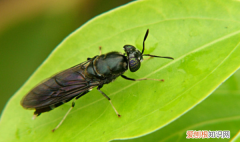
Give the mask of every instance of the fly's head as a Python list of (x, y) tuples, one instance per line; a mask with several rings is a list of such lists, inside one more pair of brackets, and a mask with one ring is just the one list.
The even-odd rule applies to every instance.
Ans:
[(136, 71), (140, 68), (141, 64), (141, 62), (143, 59), (142, 53), (133, 46), (131, 45), (125, 45), (123, 48), (127, 55), (128, 61), (128, 66), (131, 72), (135, 72)]
[(174, 59), (171, 57), (163, 56), (159, 56), (148, 54), (142, 54), (144, 53), (145, 45), (145, 41), (148, 35), (149, 31), (148, 29), (144, 37), (143, 43), (143, 47), (142, 52), (141, 52), (134, 47), (135, 46), (130, 45), (126, 45), (123, 47), (125, 52), (126, 52), (128, 61), (128, 66), (131, 72), (135, 72), (136, 71), (140, 68), (141, 64), (142, 59), (143, 61), (143, 56), (147, 56), (161, 58)]
[(125, 52), (126, 52), (128, 60), (128, 65), (131, 72), (135, 72), (136, 71), (140, 68), (141, 62), (143, 59), (142, 53), (133, 46), (131, 45), (126, 45), (123, 47)]

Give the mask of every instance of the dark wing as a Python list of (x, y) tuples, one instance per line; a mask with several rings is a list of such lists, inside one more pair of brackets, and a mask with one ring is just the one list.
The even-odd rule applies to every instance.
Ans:
[(76, 97), (79, 97), (87, 93), (90, 89), (99, 85), (99, 84), (98, 80), (93, 83), (89, 83), (86, 79), (84, 75), (84, 70), (82, 67), (86, 65), (89, 61), (80, 64), (74, 67), (68, 69), (62, 72), (61, 72), (40, 84), (30, 91), (23, 99), (21, 103), (21, 105), (25, 108), (35, 108), (36, 110), (35, 114), (39, 114), (38, 115), (42, 112), (49, 111), (54, 108), (59, 106), (66, 102), (67, 102)]

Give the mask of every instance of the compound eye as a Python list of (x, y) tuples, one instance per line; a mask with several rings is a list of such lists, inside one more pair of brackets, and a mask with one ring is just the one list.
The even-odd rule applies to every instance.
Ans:
[(125, 52), (129, 54), (130, 53), (131, 53), (137, 49), (133, 46), (131, 45), (125, 45), (124, 48)]
[(140, 67), (141, 63), (140, 62), (137, 58), (129, 58), (129, 67), (131, 72), (133, 72), (137, 71)]

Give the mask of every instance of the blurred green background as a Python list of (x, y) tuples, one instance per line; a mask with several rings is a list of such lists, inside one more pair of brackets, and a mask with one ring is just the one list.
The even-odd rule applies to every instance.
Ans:
[(69, 1), (61, 0), (34, 0), (36, 1), (28, 0), (1, 0), (0, 3), (0, 114), (9, 99), (24, 83), (51, 52), (62, 40), (72, 32), (90, 19), (102, 13), (129, 2), (132, 0), (92, 0), (73, 0)]

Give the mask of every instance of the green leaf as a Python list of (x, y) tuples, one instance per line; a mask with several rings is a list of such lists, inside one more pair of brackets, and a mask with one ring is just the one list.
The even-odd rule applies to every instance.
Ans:
[(240, 140), (240, 131), (238, 131), (238, 132), (234, 137), (232, 140), (233, 142), (238, 141)]
[[(121, 7), (97, 17), (90, 21), (67, 37), (52, 53), (46, 60), (10, 100), (5, 108), (0, 121), (0, 136), (3, 141), (102, 141), (135, 137), (150, 133), (168, 124), (202, 101), (209, 95), (225, 80), (239, 68), (240, 52), (239, 44), (240, 40), (240, 14), (238, 1), (229, 1), (225, 0), (219, 1), (197, 0), (193, 1), (183, 0), (148, 0), (144, 1), (137, 1)], [(142, 62), (141, 69), (135, 73), (126, 72), (125, 75), (134, 78), (151, 78), (164, 79), (164, 82), (148, 81), (132, 82), (119, 78), (113, 83), (104, 86), (102, 90), (109, 96), (122, 117), (118, 118), (112, 109), (108, 101), (95, 89), (78, 100), (75, 107), (58, 130), (53, 133), (51, 131), (60, 121), (71, 105), (71, 102), (42, 115), (33, 121), (31, 119), (33, 111), (25, 110), (19, 104), (23, 96), (41, 81), (62, 70), (68, 68), (86, 60), (88, 57), (92, 57), (99, 54), (98, 47), (102, 45), (103, 53), (111, 51), (118, 51), (122, 52), (123, 45), (128, 44), (136, 45), (141, 50), (142, 41), (147, 28), (151, 31), (146, 43), (146, 48), (145, 53), (175, 57), (173, 61), (165, 59), (151, 59)]]
[[(239, 131), (240, 125), (240, 119), (239, 110), (240, 106), (239, 102), (240, 98), (240, 70), (239, 70), (219, 87), (214, 93), (201, 103), (195, 107), (178, 119), (172, 123), (157, 131), (142, 137), (136, 138), (137, 139), (126, 140), (123, 142), (144, 142), (148, 141), (153, 142), (160, 142), (186, 141), (186, 132), (189, 130), (194, 130), (199, 131), (205, 130), (209, 131), (209, 130), (213, 131), (226, 130), (230, 131), (230, 139), (225, 138), (223, 139), (219, 138), (201, 139), (201, 141), (226, 141), (226, 142), (233, 138), (235, 134)], [(187, 141), (196, 141), (196, 139), (190, 139)], [(117, 142), (116, 140), (112, 142)]]

